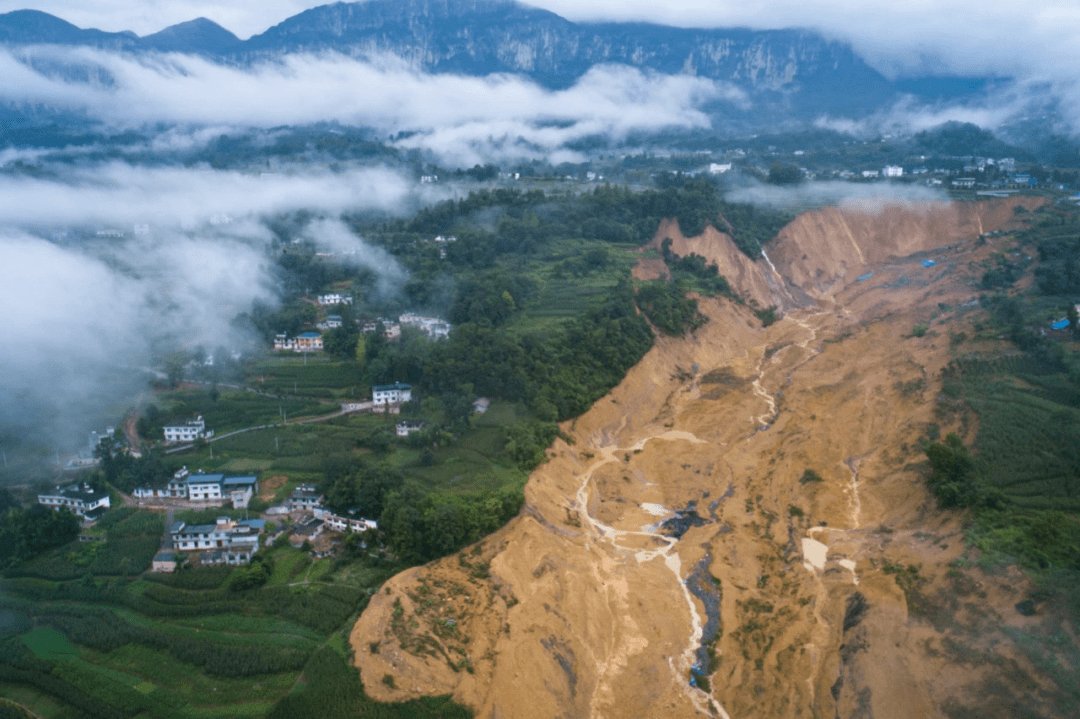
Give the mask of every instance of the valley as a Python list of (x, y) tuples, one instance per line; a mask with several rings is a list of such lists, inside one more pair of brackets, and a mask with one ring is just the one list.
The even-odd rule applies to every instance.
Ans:
[[(1017, 570), (984, 570), (967, 563), (960, 516), (939, 511), (924, 484), (923, 440), (952, 430), (974, 435), (975, 426), (935, 411), (954, 334), (977, 313), (979, 273), (995, 247), (980, 236), (1019, 227), (1018, 218), (1043, 202), (1035, 197), (990, 202), (831, 208), (801, 214), (769, 244), (768, 257), (750, 262), (716, 229), (688, 239), (670, 222), (660, 226), (653, 247), (670, 238), (676, 254), (698, 253), (715, 262), (738, 294), (761, 307), (778, 306), (783, 316), (765, 328), (750, 307), (724, 298), (699, 300), (709, 322), (688, 337), (663, 337), (611, 393), (569, 423), (525, 487), (525, 508), (509, 525), (470, 549), (393, 577), (373, 598), (351, 633), (352, 648), (367, 694), (384, 701), (448, 694), (483, 716), (861, 716), (1012, 716), (1009, 703), (1024, 695), (1032, 712), (1053, 712), (1048, 687), (1017, 638), (1051, 620), (1015, 611), (1031, 587)], [(992, 646), (994, 662), (979, 661)]]

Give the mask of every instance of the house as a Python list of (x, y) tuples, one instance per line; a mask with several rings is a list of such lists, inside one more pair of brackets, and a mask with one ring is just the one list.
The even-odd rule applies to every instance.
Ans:
[(396, 437), (406, 438), (415, 433), (422, 431), (425, 427), (425, 423), (420, 421), (414, 421), (404, 420), (396, 424)]
[(309, 332), (300, 333), (296, 338), (296, 351), (300, 352), (319, 351), (323, 350), (323, 342), (321, 334), (317, 332)]
[(411, 385), (397, 382), (389, 385), (377, 385), (373, 386), (373, 403), (377, 406), (395, 405), (411, 401), (412, 397), (411, 392)]
[(321, 508), (317, 508), (314, 512), (314, 516), (322, 521), (326, 529), (341, 532), (364, 532), (369, 530), (378, 529), (377, 521), (368, 519), (355, 517), (348, 517), (335, 514), (329, 510)]
[(310, 331), (301, 333), (296, 338), (290, 338), (284, 333), (276, 334), (273, 344), (274, 351), (289, 351), (300, 352), (321, 351), (323, 348), (323, 342), (321, 334), (317, 332)]
[(175, 522), (170, 528), (173, 549), (180, 552), (205, 552), (199, 556), (203, 563), (237, 565), (248, 564), (259, 547), (259, 536), (265, 526), (265, 522), (259, 519), (235, 521), (228, 517), (219, 517), (214, 524), (189, 525), (181, 521)]
[(218, 473), (208, 474), (198, 473), (187, 477), (187, 498), (191, 501), (218, 501), (222, 499), (222, 485), (225, 475)]
[(882, 170), (882, 176), (886, 178), (898, 178), (903, 176), (904, 172), (903, 167), (899, 166), (887, 165)]
[(310, 484), (303, 484), (294, 489), (288, 500), (288, 507), (290, 511), (310, 511), (321, 506), (324, 498), (317, 490), (315, 486)]
[(232, 501), (234, 509), (246, 509), (258, 490), (258, 482), (256, 476), (237, 476), (225, 478), (222, 483), (222, 495)]
[(490, 407), (491, 401), (489, 398), (482, 397), (475, 399), (472, 404), (473, 412), (476, 414), (485, 414)]
[(353, 297), (339, 293), (327, 293), (329, 294), (317, 295), (317, 303), (321, 306), (346, 305), (351, 305), (353, 302)]
[(710, 163), (708, 167), (708, 173), (714, 175), (724, 174), (728, 172), (732, 169), (732, 163)]
[(326, 319), (317, 326), (321, 329), (332, 329), (341, 328), (343, 325), (343, 318), (339, 315), (327, 315)]
[(208, 438), (213, 436), (213, 430), (207, 432), (205, 422), (202, 416), (198, 417), (183, 424), (177, 425), (169, 425), (164, 427), (164, 438), (167, 443), (186, 442), (192, 442), (201, 439)]
[(305, 542), (310, 542), (322, 534), (325, 528), (324, 521), (314, 516), (310, 516), (303, 521), (296, 524), (292, 529), (289, 539), (289, 544), (295, 548), (299, 548), (303, 546)]
[(190, 473), (185, 466), (175, 472), (166, 489), (166, 496), (173, 497), (187, 497), (187, 479)]
[(83, 481), (63, 488), (57, 486), (54, 492), (38, 494), (37, 500), (39, 504), (57, 511), (65, 507), (76, 515), (90, 521), (94, 521), (111, 506), (108, 492), (95, 489)]
[(448, 337), (451, 326), (444, 320), (438, 318), (423, 316), (412, 313), (404, 313), (399, 318), (399, 322), (401, 326), (411, 326), (419, 329), (433, 339), (442, 339)]
[(956, 188), (965, 189), (972, 189), (975, 185), (975, 178), (971, 177), (958, 177), (951, 180), (951, 185)]
[(880, 172), (876, 170), (865, 170), (861, 172), (861, 177), (865, 179), (870, 179), (879, 178)]
[(151, 567), (151, 571), (157, 573), (172, 573), (176, 571), (178, 564), (179, 555), (166, 549), (161, 549), (153, 558)]
[(376, 320), (370, 320), (363, 323), (361, 327), (361, 331), (366, 334), (377, 332), (379, 324), (382, 324), (384, 337), (391, 340), (398, 339), (401, 333), (401, 327), (399, 323), (383, 318), (379, 318)]
[(187, 486), (186, 479), (189, 473), (185, 466), (176, 471), (165, 487), (154, 487), (146, 485), (134, 488), (132, 492), (133, 497), (140, 500), (174, 498), (187, 498)]

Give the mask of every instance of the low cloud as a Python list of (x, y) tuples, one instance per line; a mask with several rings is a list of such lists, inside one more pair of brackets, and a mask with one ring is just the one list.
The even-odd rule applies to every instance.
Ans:
[(302, 210), (331, 214), (360, 210), (380, 210), (404, 215), (420, 202), (441, 196), (433, 189), (420, 194), (413, 181), (386, 168), (357, 168), (336, 172), (322, 170), (256, 174), (199, 168), (146, 167), (114, 162), (99, 165), (50, 167), (56, 176), (42, 178), (17, 175), (0, 176), (0, 226), (39, 228), (81, 226), (130, 231), (134, 223), (170, 228), (195, 228), (212, 221), (218, 224), (235, 219), (266, 216)]
[(0, 438), (9, 433), (24, 437), (47, 424), (59, 444), (81, 437), (104, 416), (113, 421), (145, 386), (155, 351), (168, 347), (248, 349), (256, 340), (236, 328), (231, 321), (257, 302), (273, 306), (279, 299), (271, 250), (277, 237), (267, 226), (270, 218), (300, 210), (324, 217), (296, 232), (347, 264), (376, 271), (382, 293), (391, 294), (408, 278), (391, 256), (351, 233), (337, 217), (366, 210), (404, 213), (429, 200), (414, 183), (384, 168), (262, 176), (206, 169), (150, 168), (113, 163), (91, 166), (43, 165), (52, 178), (0, 176), (0, 303), (14, 339), (0, 347)]
[(399, 290), (407, 279), (407, 273), (393, 256), (382, 248), (369, 244), (352, 232), (346, 224), (339, 219), (321, 219), (309, 223), (302, 235), (311, 241), (322, 252), (332, 255), (335, 260), (347, 266), (370, 270), (375, 274), (378, 294), (383, 297), (391, 296)]
[(947, 195), (941, 191), (921, 185), (890, 183), (854, 183), (838, 181), (812, 182), (791, 186), (781, 186), (755, 183), (728, 191), (725, 195), (727, 201), (750, 204), (791, 211), (797, 211), (831, 205), (836, 205), (865, 212), (876, 212), (889, 205), (906, 204), (921, 204), (931, 202), (948, 201)]
[(520, 77), (508, 75), (477, 77), (419, 73), (393, 57), (359, 60), (336, 54), (292, 55), (245, 69), (184, 55), (125, 55), (87, 48), (40, 47), (0, 53), (0, 100), (17, 103), (37, 103), (80, 112), (119, 128), (166, 124), (266, 128), (329, 121), (374, 128), (383, 134), (401, 136), (400, 146), (430, 150), (446, 161), (464, 164), (507, 153), (515, 157), (545, 157), (578, 140), (593, 137), (621, 140), (630, 134), (677, 128), (706, 128), (711, 122), (703, 107), (720, 101), (745, 105), (746, 97), (732, 86), (686, 75), (660, 75), (620, 66), (595, 66), (570, 88), (551, 91)]
[(867, 117), (857, 119), (825, 116), (817, 119), (814, 124), (818, 127), (863, 137), (885, 134), (910, 134), (934, 128), (948, 122), (971, 123), (990, 130), (998, 129), (1047, 101), (1047, 87), (1013, 84), (994, 92), (992, 97), (986, 97), (962, 103), (926, 104), (908, 98)]

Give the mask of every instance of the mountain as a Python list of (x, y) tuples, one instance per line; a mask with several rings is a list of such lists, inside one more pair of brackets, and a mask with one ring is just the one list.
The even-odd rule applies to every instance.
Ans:
[(241, 43), (239, 37), (212, 21), (202, 17), (171, 26), (157, 33), (142, 38), (140, 42), (141, 47), (164, 52), (183, 52), (214, 56), (220, 56), (237, 50)]
[(356, 57), (393, 54), (420, 71), (474, 75), (515, 72), (553, 89), (570, 86), (596, 64), (620, 64), (660, 73), (684, 73), (730, 83), (746, 92), (753, 101), (755, 119), (767, 122), (780, 118), (808, 120), (826, 114), (849, 116), (866, 115), (899, 98), (903, 92), (932, 95), (935, 101), (954, 93), (969, 93), (983, 81), (971, 77), (957, 83), (907, 80), (905, 86), (886, 78), (857, 56), (851, 47), (806, 30), (686, 29), (640, 23), (574, 23), (553, 13), (508, 0), (371, 0), (359, 3), (338, 3), (308, 9), (245, 41), (203, 17), (146, 36), (81, 29), (43, 12), (23, 10), (0, 15), (0, 45), (44, 43), (96, 46), (127, 51), (164, 51), (194, 53), (216, 60), (242, 64), (277, 58), (288, 53), (332, 51)]
[(132, 32), (111, 33), (93, 29), (83, 29), (47, 13), (34, 10), (18, 10), (0, 15), (0, 44), (13, 45), (46, 44), (71, 45), (85, 45), (115, 49), (135, 49), (140, 38)]
[(880, 104), (897, 94), (889, 81), (854, 54), (850, 47), (801, 30), (757, 31), (742, 29), (692, 30), (639, 23), (575, 24), (553, 13), (506, 0), (374, 0), (364, 3), (339, 3), (309, 9), (246, 41), (242, 52), (250, 58), (287, 52), (332, 50), (356, 56), (391, 53), (426, 71), (477, 74), (506, 72), (525, 75), (549, 87), (567, 87), (598, 63), (615, 63), (663, 73), (686, 73), (732, 83), (754, 95), (769, 95), (789, 106), (788, 110), (848, 112)]

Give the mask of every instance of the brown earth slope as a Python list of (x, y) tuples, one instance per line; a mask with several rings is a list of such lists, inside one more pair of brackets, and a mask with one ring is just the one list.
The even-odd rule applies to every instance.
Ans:
[[(976, 262), (991, 250), (976, 243), (977, 234), (1009, 225), (1018, 199), (1004, 202), (877, 208), (873, 212), (827, 209), (800, 216), (768, 248), (775, 267), (731, 253), (730, 239), (714, 231), (687, 240), (672, 223), (660, 229), (681, 255), (691, 250), (715, 260), (741, 293), (787, 309), (783, 319), (764, 329), (747, 309), (722, 299), (701, 302), (710, 321), (691, 338), (663, 338), (611, 393), (565, 429), (573, 444), (558, 441), (527, 485), (523, 514), (475, 548), (395, 577), (374, 597), (352, 632), (352, 644), (367, 692), (384, 701), (449, 692), (483, 717), (938, 716), (948, 707), (975, 707), (974, 716), (1015, 716), (1009, 698), (1023, 695), (1026, 708), (1038, 707), (1040, 685), (1033, 669), (1001, 632), (1029, 621), (1010, 609), (1026, 589), (1019, 577), (991, 577), (949, 566), (963, 550), (958, 521), (933, 509), (922, 484), (918, 442), (932, 422), (941, 369), (949, 360), (948, 338), (933, 330), (914, 338), (913, 326), (972, 311)], [(967, 652), (965, 664), (955, 658), (960, 643)], [(972, 660), (993, 653), (996, 664)]]

